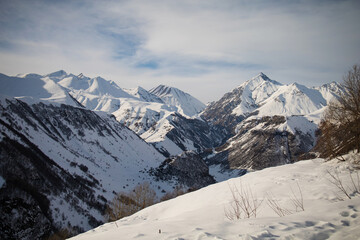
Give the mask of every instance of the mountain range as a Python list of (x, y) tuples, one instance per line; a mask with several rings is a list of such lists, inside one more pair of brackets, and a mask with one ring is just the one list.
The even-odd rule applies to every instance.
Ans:
[(285, 85), (270, 79), (262, 72), (226, 94), (220, 99), (207, 105), (177, 88), (161, 85), (148, 91), (143, 88), (123, 89), (114, 82), (99, 77), (91, 78), (82, 75), (69, 74), (62, 70), (46, 75), (30, 74), (14, 76), (0, 75), (1, 114), (0, 121), (1, 133), (0, 138), (1, 176), (3, 180), (0, 191), (2, 222), (0, 232), (8, 238), (41, 238), (66, 226), (70, 226), (80, 232), (96, 226), (104, 221), (103, 214), (107, 204), (117, 192), (130, 190), (139, 183), (149, 182), (160, 196), (180, 185), (186, 188), (198, 188), (252, 171), (297, 161), (310, 151), (316, 140), (315, 133), (323, 111), (331, 100), (337, 98), (343, 91), (340, 85), (334, 82), (318, 87), (310, 88), (296, 83)]

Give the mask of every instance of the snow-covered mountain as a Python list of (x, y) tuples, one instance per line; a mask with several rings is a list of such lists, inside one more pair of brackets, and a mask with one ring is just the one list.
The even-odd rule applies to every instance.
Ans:
[(176, 88), (163, 85), (160, 85), (155, 88), (151, 89), (149, 92), (157, 96), (163, 100), (168, 105), (177, 107), (177, 111), (181, 114), (187, 116), (192, 117), (196, 115), (202, 111), (205, 107), (205, 104), (204, 104), (189, 94), (182, 91)]
[[(64, 70), (45, 75), (29, 74), (12, 77), (0, 74), (0, 111), (0, 146), (1, 166), (0, 191), (1, 211), (6, 213), (2, 218), (1, 232), (8, 234), (9, 238), (41, 237), (66, 225), (81, 229), (88, 229), (100, 223), (106, 203), (120, 190), (129, 190), (140, 182), (149, 181), (160, 195), (178, 184), (199, 187), (241, 175), (249, 171), (295, 162), (310, 150), (316, 141), (315, 132), (322, 113), (330, 101), (342, 93), (342, 88), (336, 83), (327, 84), (321, 87), (311, 88), (297, 84), (284, 85), (270, 79), (263, 72), (249, 80), (206, 107), (199, 117), (198, 113), (205, 107), (191, 96), (175, 88), (160, 86), (149, 91), (140, 87), (133, 89), (122, 89), (115, 83), (99, 77), (89, 78), (83, 75), (67, 74)], [(31, 211), (25, 211), (30, 205)], [(30, 232), (36, 228), (42, 230)]]
[[(353, 199), (349, 199), (331, 182), (329, 173), (336, 174), (345, 186), (353, 186), (349, 173), (354, 177), (359, 173), (359, 169), (351, 165), (350, 161), (342, 162), (335, 160), (326, 162), (322, 159), (314, 159), (277, 167), (270, 168), (247, 174), (241, 177), (218, 183), (188, 194), (155, 205), (145, 209), (133, 215), (114, 222), (106, 224), (70, 239), (75, 240), (93, 240), (122, 238), (123, 239), (162, 239), (166, 240), (175, 239), (201, 239), (205, 240), (220, 239), (232, 240), (239, 239), (340, 239), (354, 240), (360, 237), (360, 207), (359, 194), (354, 187), (347, 189)], [(250, 218), (246, 218), (246, 212), (239, 209), (240, 219), (231, 220), (226, 217), (226, 212), (233, 212), (237, 208), (232, 208), (235, 203), (234, 194), (242, 207), (248, 201), (246, 206), (252, 209), (255, 203), (257, 206), (255, 215), (250, 213)], [(279, 210), (285, 214), (279, 215), (271, 208), (270, 201), (277, 204)], [(298, 205), (293, 204), (298, 199)]]
[(47, 76), (42, 76), (35, 74), (29, 74), (21, 76), (15, 77), (8, 76), (0, 73), (0, 94), (12, 97), (25, 98), (23, 97), (38, 99), (39, 101), (50, 102), (75, 106), (79, 106), (79, 104), (69, 95), (68, 91), (61, 86), (55, 81)]
[(153, 94), (141, 87), (136, 87), (138, 88), (128, 89), (124, 89), (126, 92), (142, 101), (147, 102), (151, 102), (164, 103), (162, 99)]
[[(220, 136), (215, 130), (211, 130), (207, 123), (200, 120), (192, 120), (195, 115), (204, 109), (205, 105), (190, 95), (178, 89), (169, 87), (161, 86), (149, 91), (139, 87), (132, 89), (123, 89), (114, 82), (106, 80), (100, 77), (92, 78), (87, 77), (82, 74), (77, 75), (69, 74), (62, 70), (42, 76), (35, 74), (29, 74), (15, 77), (11, 77), (4, 75), (0, 75), (0, 84), (6, 87), (0, 89), (0, 94), (7, 95), (13, 97), (31, 97), (36, 101), (44, 101), (75, 106), (82, 106), (90, 110), (101, 111), (114, 115), (118, 121), (124, 124), (138, 134), (146, 141), (155, 145), (163, 153), (167, 156), (180, 154), (182, 151), (193, 150), (199, 152), (206, 148), (213, 147), (223, 140), (224, 136)], [(198, 122), (207, 133), (212, 131), (212, 135), (206, 135), (204, 132), (194, 131), (191, 136), (181, 129), (191, 129), (194, 122)], [(187, 120), (182, 121), (182, 125), (176, 124), (177, 114), (183, 115)], [(211, 144), (208, 139), (215, 139)], [(177, 136), (174, 136), (174, 131), (176, 131)], [(206, 139), (202, 140), (205, 135)], [(214, 138), (213, 135), (218, 135)]]
[(225, 95), (218, 101), (212, 103), (202, 112), (201, 117), (214, 125), (226, 128), (229, 138), (224, 145), (216, 149), (207, 158), (207, 162), (213, 169), (235, 169), (239, 170), (258, 169), (290, 163), (298, 160), (301, 155), (307, 153), (314, 145), (316, 140), (315, 133), (322, 114), (329, 102), (340, 95), (342, 91), (341, 86), (335, 82), (315, 88), (310, 88), (296, 83), (285, 85), (270, 79), (264, 74), (260, 73)]
[[(41, 238), (52, 232), (68, 226), (79, 231), (87, 230), (101, 223), (104, 219), (102, 215), (108, 201), (112, 199), (117, 192), (130, 190), (136, 185), (145, 181), (151, 182), (159, 196), (181, 184), (185, 188), (199, 188), (214, 182), (213, 178), (203, 173), (209, 171), (207, 165), (193, 157), (182, 158), (164, 172), (161, 166), (167, 166), (164, 156), (172, 156), (188, 150), (202, 151), (207, 148), (212, 148), (215, 142), (220, 144), (224, 136), (213, 131), (208, 124), (200, 119), (195, 119), (184, 116), (177, 112), (180, 107), (164, 103), (162, 99), (140, 87), (133, 89), (122, 89), (113, 82), (100, 77), (89, 78), (81, 74), (77, 75), (68, 74), (64, 70), (45, 75), (29, 74), (13, 77), (0, 74), (1, 114), (0, 124), (1, 130), (0, 140), (1, 172), (1, 181), (0, 202), (6, 201), (1, 207), (3, 224), (0, 231), (10, 238)], [(185, 170), (190, 163), (194, 166), (201, 166), (201, 176)], [(27, 206), (31, 206), (32, 211), (26, 211)], [(14, 212), (6, 212), (9, 206)]]
[[(153, 188), (158, 192), (172, 190), (172, 186), (177, 184), (164, 181), (155, 182), (153, 177), (146, 173), (151, 169), (157, 167), (166, 159), (154, 147), (143, 140), (132, 131), (121, 124), (111, 115), (96, 113), (92, 111), (67, 105), (56, 106), (42, 103), (30, 104), (14, 99), (2, 98), (0, 102), (1, 115), (0, 120), (0, 169), (0, 174), (5, 183), (1, 187), (0, 194), (2, 222), (0, 231), (2, 235), (8, 232), (10, 238), (32, 239), (41, 238), (53, 230), (69, 226), (79, 229), (87, 230), (104, 221), (103, 213), (107, 202), (113, 198), (115, 192), (131, 190), (137, 184), (147, 181), (151, 183)], [(7, 215), (5, 213), (10, 206), (11, 210)], [(23, 214), (29, 215), (27, 219)]]
[(322, 108), (327, 105), (327, 101), (323, 97), (321, 92), (315, 89), (311, 88), (295, 83), (291, 84), (282, 86), (279, 89), (261, 103), (261, 106), (257, 110), (259, 111), (258, 116), (265, 116), (280, 115), (284, 116), (299, 115), (304, 115), (309, 114), (318, 110)]

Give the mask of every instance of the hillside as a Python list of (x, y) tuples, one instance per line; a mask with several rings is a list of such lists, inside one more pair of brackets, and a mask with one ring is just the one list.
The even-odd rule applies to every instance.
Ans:
[(163, 181), (154, 182), (153, 177), (149, 175), (147, 171), (160, 165), (166, 159), (154, 147), (143, 140), (132, 131), (122, 125), (112, 116), (66, 105), (47, 104), (41, 103), (30, 104), (16, 99), (2, 98), (0, 102), (1, 115), (0, 120), (0, 174), (3, 180), (0, 192), (0, 208), (2, 223), (0, 227), (1, 235), (7, 238), (35, 239), (44, 237), (51, 232), (69, 226), (79, 231), (87, 230), (98, 225), (104, 221), (103, 215), (107, 202), (111, 200), (118, 191), (130, 191), (136, 185), (145, 181), (152, 182), (152, 186), (160, 194), (162, 190), (167, 191), (177, 184)]
[[(358, 176), (359, 170), (352, 164), (350, 159), (357, 159), (358, 164), (360, 155), (347, 155), (348, 161), (340, 163), (336, 160), (326, 162), (322, 159), (309, 160), (250, 173), (238, 178), (215, 184), (205, 188), (147, 208), (129, 217), (99, 227), (86, 233), (81, 234), (71, 239), (86, 239), (90, 240), (101, 239), (114, 239), (118, 238), (127, 239), (195, 239), (300, 239), (357, 239), (360, 235), (360, 208), (359, 193), (352, 192), (352, 199), (348, 199), (335, 185), (330, 182), (331, 178), (328, 172), (332, 173), (336, 171), (345, 186), (353, 187), (349, 174), (350, 170), (353, 177)], [(236, 186), (241, 191), (251, 191), (252, 196), (261, 203), (256, 217), (229, 220), (224, 214), (232, 202), (232, 194), (230, 190)], [(280, 217), (268, 205), (268, 199), (276, 200), (281, 207), (292, 211), (287, 215)], [(291, 198), (299, 199), (303, 204), (304, 210), (293, 207)]]

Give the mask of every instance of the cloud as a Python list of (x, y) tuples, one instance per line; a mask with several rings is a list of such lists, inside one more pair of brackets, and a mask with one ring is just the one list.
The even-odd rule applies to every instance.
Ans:
[(358, 24), (360, 17), (360, 4), (356, 1), (285, 1), (235, 1), (230, 0), (218, 1), (163, 1), (159, 0), (145, 1), (20, 1), (0, 1), (0, 72), (11, 74), (22, 72), (46, 73), (60, 69), (76, 73), (82, 72), (91, 76), (99, 75), (117, 81), (121, 87), (133, 87), (137, 85), (150, 88), (160, 83), (176, 86), (195, 95), (205, 102), (214, 100), (262, 70), (273, 78), (286, 84), (295, 81), (308, 85), (316, 85), (335, 80), (340, 80), (342, 75), (352, 64), (359, 63), (360, 43), (360, 34)]

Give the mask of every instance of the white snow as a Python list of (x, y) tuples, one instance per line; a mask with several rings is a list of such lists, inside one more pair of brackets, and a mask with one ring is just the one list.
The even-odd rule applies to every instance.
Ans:
[[(351, 167), (348, 162), (337, 162), (337, 160), (326, 162), (322, 159), (313, 159), (277, 167), (270, 168), (255, 172), (249, 173), (241, 177), (222, 182), (153, 206), (145, 209), (129, 217), (99, 227), (77, 236), (72, 239), (174, 239), (329, 239), (360, 239), (360, 199), (359, 194), (351, 199), (346, 199), (335, 185), (330, 182), (330, 176), (327, 171), (333, 172), (337, 171), (340, 178), (345, 186), (351, 186), (349, 175), (350, 168), (355, 178), (359, 171)], [(254, 197), (259, 201), (263, 201), (258, 210), (256, 218), (244, 218), (232, 221), (226, 218), (224, 210), (228, 208), (232, 198), (230, 188), (235, 187), (246, 189), (250, 189)], [(281, 207), (291, 210), (292, 214), (280, 217), (267, 205), (267, 194), (274, 196)], [(291, 199), (295, 196), (300, 200), (302, 196), (305, 211), (296, 210), (292, 205)], [(340, 201), (338, 197), (342, 197), (345, 201)], [(300, 185), (301, 195), (298, 187)]]
[(291, 116), (286, 118), (286, 122), (285, 123), (280, 125), (279, 128), (280, 132), (285, 130), (295, 135), (297, 131), (302, 132), (306, 134), (311, 134), (314, 139), (315, 139), (315, 132), (318, 128), (317, 124), (311, 121), (307, 118), (303, 116)]
[(294, 83), (294, 84), (283, 86), (278, 89), (273, 95), (264, 101), (259, 109), (259, 116), (285, 115), (285, 116), (309, 114), (310, 113), (318, 110), (325, 106), (326, 106), (327, 102), (322, 96), (320, 92), (314, 89), (310, 89), (300, 84)]
[(22, 77), (10, 77), (0, 73), (0, 94), (13, 97), (29, 97), (34, 99), (38, 99), (45, 102), (50, 102), (75, 106), (78, 106), (69, 95), (66, 90), (55, 82), (55, 81), (49, 78), (34, 74), (28, 74)]
[(273, 93), (277, 91), (281, 84), (275, 81), (268, 79), (267, 76), (260, 72), (258, 75), (247, 81), (238, 87), (242, 89), (241, 101), (239, 105), (233, 110), (233, 114), (238, 115), (244, 115), (253, 111), (257, 108), (260, 103), (270, 97)]
[[(321, 114), (329, 103), (335, 99), (342, 93), (343, 89), (338, 83), (334, 82), (319, 87), (309, 88), (297, 83), (287, 85), (283, 85), (270, 79), (262, 73), (261, 73), (242, 84), (237, 88), (241, 94), (240, 96), (232, 96), (240, 98), (240, 103), (233, 109), (232, 114), (239, 116), (242, 115), (247, 115), (251, 113), (258, 117), (280, 115), (284, 116), (301, 115), (308, 115), (310, 120), (319, 123)], [(232, 99), (227, 100), (232, 102)]]
[(196, 116), (199, 113), (204, 109), (206, 105), (201, 102), (200, 101), (189, 94), (182, 91), (176, 88), (163, 85), (159, 85), (158, 87), (154, 88), (149, 91), (150, 93), (155, 95), (162, 99), (168, 105), (177, 107), (177, 111), (183, 115), (185, 116), (192, 117)]

